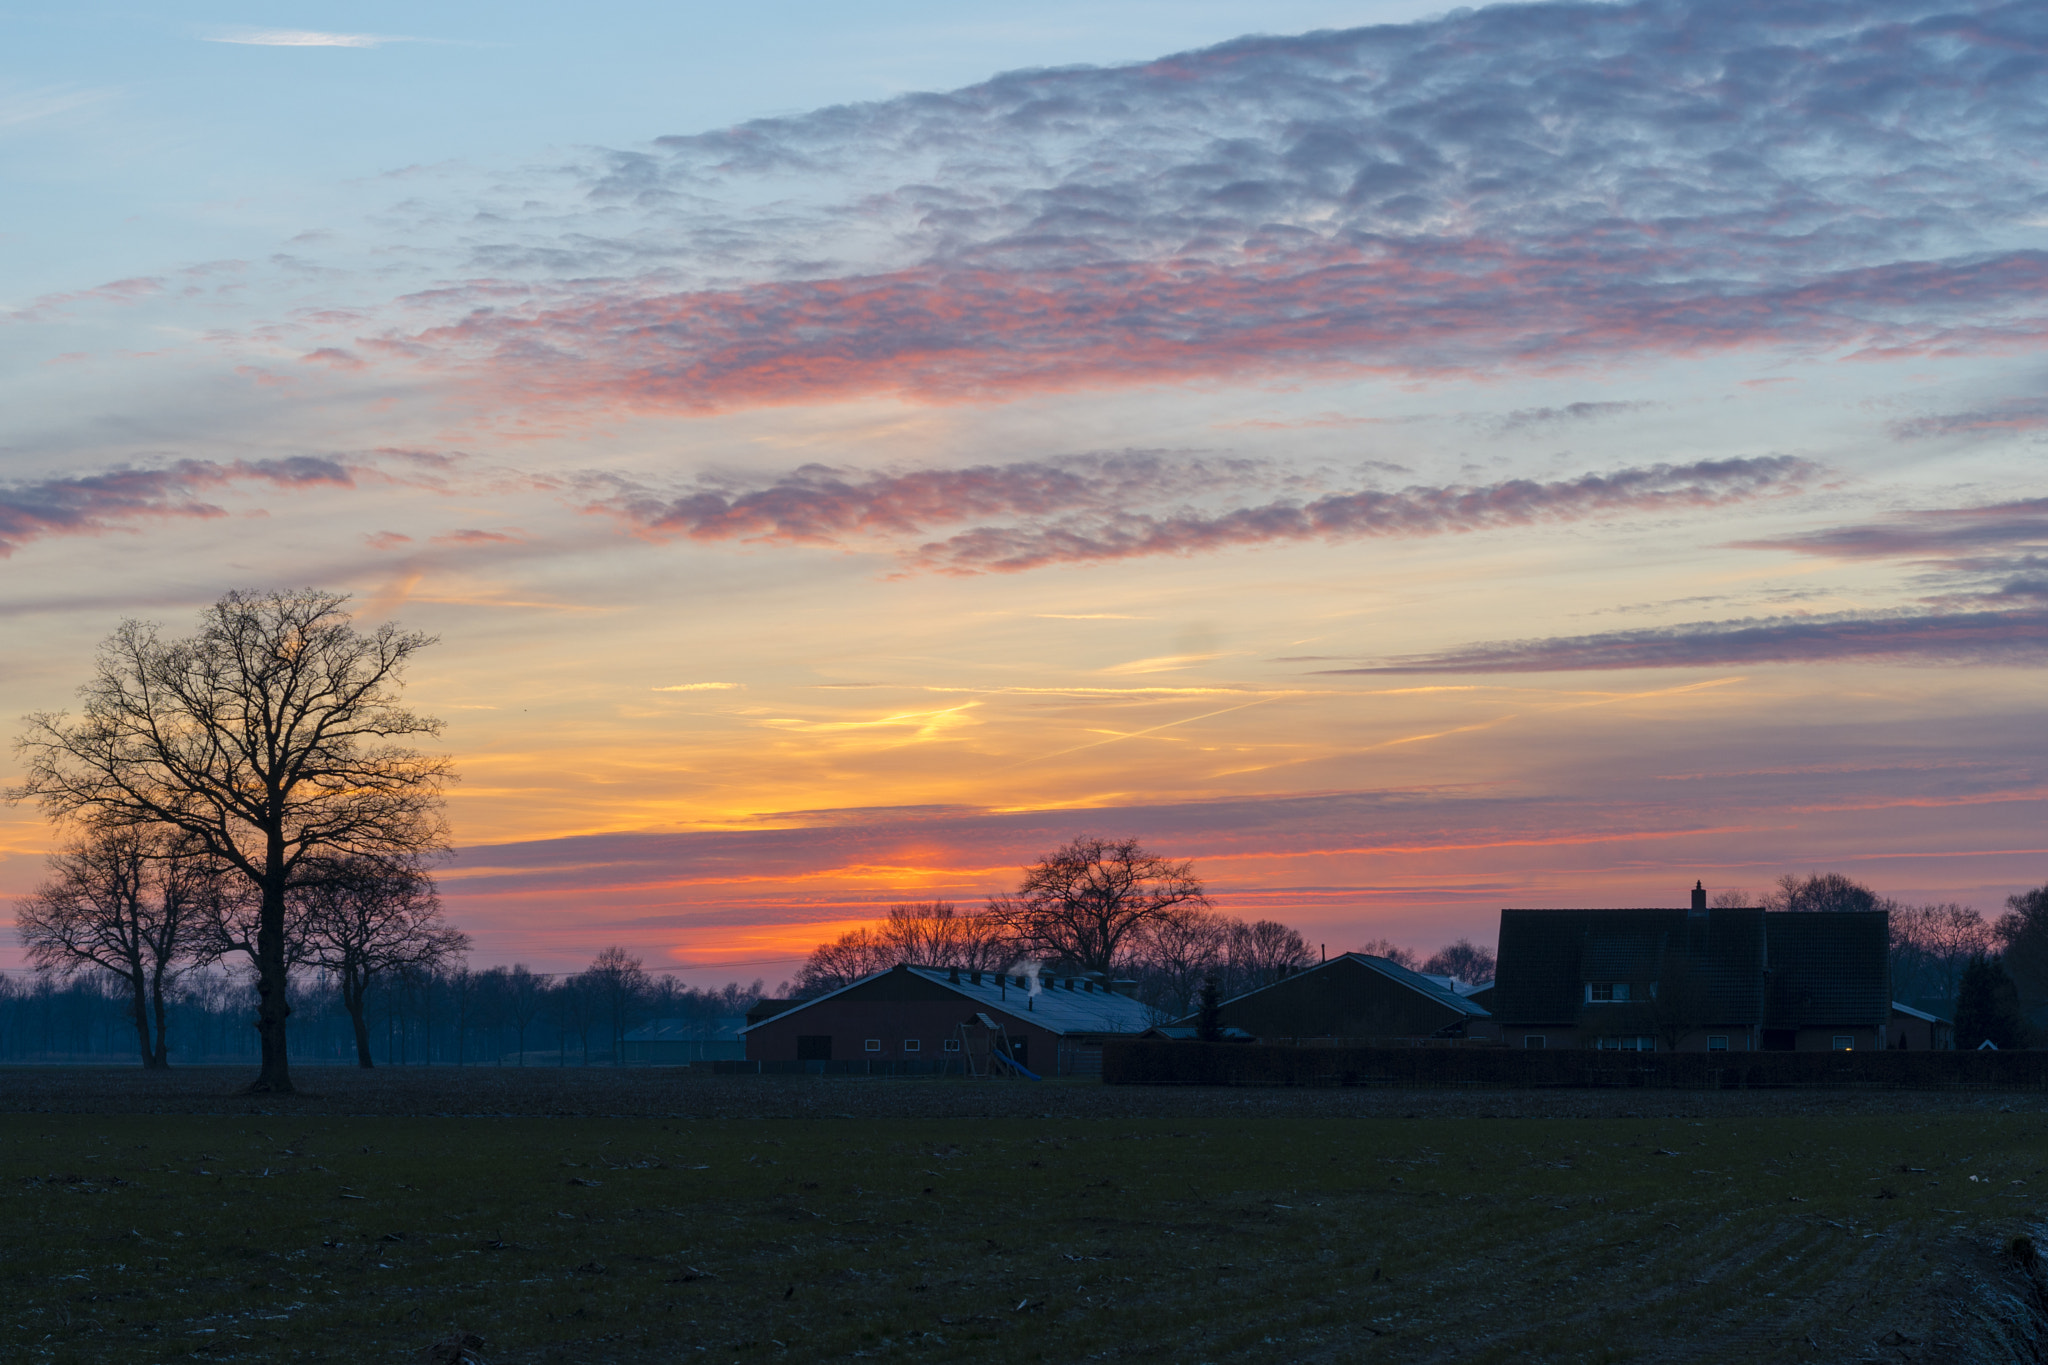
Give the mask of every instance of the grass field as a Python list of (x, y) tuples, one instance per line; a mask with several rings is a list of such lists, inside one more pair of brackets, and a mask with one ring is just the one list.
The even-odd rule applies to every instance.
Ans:
[[(2040, 1282), (2005, 1251), (2015, 1236), (2037, 1236), (2048, 1184), (2048, 1120), (2041, 1098), (1791, 1104), (1773, 1113), (1766, 1096), (1604, 1096), (1604, 1111), (1557, 1116), (1555, 1102), (1497, 1094), (1445, 1113), (1431, 1096), (1379, 1096), (1377, 1106), (1242, 1105), (1243, 1092), (1154, 1095), (1181, 1113), (1116, 1113), (1123, 1096), (1091, 1084), (1004, 1089), (999, 1107), (1035, 1102), (1039, 1113), (945, 1113), (995, 1103), (986, 1083), (791, 1080), (722, 1087), (705, 1116), (417, 1117), (300, 1112), (288, 1101), (215, 1113), (6, 1113), (0, 1124), (0, 1359), (111, 1362), (198, 1359), (400, 1361), (458, 1330), (482, 1336), (488, 1361), (793, 1361), (861, 1356), (924, 1360), (1948, 1361), (2026, 1359), (2017, 1335), (2039, 1327)], [(786, 1117), (731, 1117), (748, 1097)]]

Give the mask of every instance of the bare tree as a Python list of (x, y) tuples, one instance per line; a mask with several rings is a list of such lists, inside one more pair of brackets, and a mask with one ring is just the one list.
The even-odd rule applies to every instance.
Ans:
[(615, 944), (601, 951), (580, 978), (595, 995), (599, 1011), (609, 1027), (613, 1064), (622, 1064), (624, 1035), (639, 1022), (639, 1014), (649, 994), (650, 981), (642, 960)]
[(934, 967), (992, 971), (1010, 964), (1017, 952), (1002, 922), (986, 914), (961, 914), (952, 904), (942, 901), (894, 904), (877, 933), (882, 942), (902, 955), (895, 960)]
[(1383, 937), (1363, 944), (1356, 951), (1364, 955), (1385, 958), (1411, 970), (1420, 970), (1421, 960), (1417, 953)]
[(211, 871), (177, 835), (160, 830), (117, 828), (91, 832), (49, 858), (53, 878), (17, 905), (15, 925), (30, 962), (41, 970), (64, 978), (93, 967), (120, 979), (128, 989), (140, 1055), (145, 1068), (168, 1067), (165, 991), (199, 957), (197, 917), (208, 892)]
[(1082, 970), (1112, 974), (1125, 965), (1147, 927), (1181, 907), (1208, 908), (1210, 904), (1189, 861), (1173, 862), (1149, 853), (1134, 839), (1108, 840), (1080, 836), (1027, 869), (1016, 893), (991, 899), (987, 912), (1003, 923), (1024, 951), (1037, 951)]
[(1451, 976), (1470, 984), (1492, 980), (1496, 970), (1496, 959), (1493, 950), (1475, 944), (1466, 938), (1461, 938), (1436, 953), (1423, 964), (1420, 970), (1426, 973)]
[(1136, 954), (1141, 961), (1141, 992), (1146, 1001), (1168, 1018), (1182, 1017), (1192, 1010), (1205, 981), (1213, 978), (1221, 969), (1231, 937), (1232, 920), (1198, 907), (1180, 907), (1148, 924)]
[(302, 937), (302, 960), (334, 975), (353, 1026), (359, 1067), (372, 1068), (365, 1004), (373, 981), (411, 969), (434, 970), (468, 952), (468, 937), (445, 923), (433, 883), (416, 859), (356, 857), (300, 865), (306, 884), (294, 889), (291, 925)]
[(549, 1009), (558, 1029), (558, 1037), (563, 1044), (558, 1055), (558, 1064), (566, 1065), (566, 1038), (573, 1035), (580, 1039), (584, 1066), (588, 1067), (590, 1059), (589, 1035), (599, 1021), (601, 1005), (597, 988), (584, 974), (574, 974), (562, 978), (549, 993)]
[(1741, 909), (1754, 907), (1758, 902), (1743, 888), (1727, 888), (1715, 893), (1710, 903), (1712, 909)]
[(551, 975), (533, 973), (523, 964), (514, 964), (505, 978), (503, 999), (506, 1011), (516, 1029), (520, 1066), (524, 1066), (525, 1038), (527, 1031), (546, 1005), (551, 980)]
[(1934, 987), (1930, 994), (1953, 1002), (1964, 971), (1973, 958), (1986, 958), (1997, 951), (1997, 933), (1979, 912), (1951, 900), (1943, 905), (1917, 905), (1892, 910), (1892, 979), (1901, 981), (1901, 965), (1909, 970), (1903, 980), (1925, 980)]
[(355, 630), (341, 595), (310, 589), (225, 595), (202, 615), (200, 632), (187, 640), (165, 640), (155, 625), (127, 621), (101, 646), (95, 677), (81, 688), (82, 715), (33, 715), (20, 745), (29, 773), (8, 798), (35, 798), (53, 818), (83, 818), (102, 826), (166, 825), (184, 832), (253, 887), (259, 899), (256, 951), (262, 1066), (252, 1091), (288, 1092), (286, 901), (304, 859), (329, 855), (411, 855), (443, 846), (440, 793), (451, 774), (448, 763), (403, 746), (402, 741), (440, 733), (440, 722), (403, 709), (398, 698), (406, 664), (431, 638), (387, 624), (367, 634)]
[(882, 923), (857, 927), (814, 949), (793, 985), (799, 998), (811, 998), (840, 988), (901, 963), (979, 971), (999, 970), (1015, 959), (1018, 951), (1003, 920), (987, 914), (962, 914), (945, 901), (893, 905)]
[(1779, 879), (1774, 888), (1762, 898), (1763, 908), (1773, 911), (1819, 912), (1864, 911), (1887, 908), (1878, 895), (1869, 888), (1839, 873), (1810, 873), (1804, 878), (1787, 873)]
[(1229, 929), (1227, 953), (1235, 992), (1240, 993), (1269, 984), (1309, 964), (1312, 958), (1300, 932), (1276, 921), (1263, 920), (1255, 922), (1233, 921)]

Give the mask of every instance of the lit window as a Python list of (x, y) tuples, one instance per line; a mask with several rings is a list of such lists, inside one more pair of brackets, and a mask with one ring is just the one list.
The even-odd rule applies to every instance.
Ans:
[(1729, 1037), (1724, 1035), (1710, 1035), (1707, 1039), (1707, 1050), (1713, 1052), (1729, 1050)]
[(1847, 1035), (1835, 1035), (1832, 1040), (1832, 1050), (1854, 1050), (1854, 1037)]
[(948, 1039), (943, 1041), (943, 1050), (949, 1052), (956, 1052), (961, 1050), (961, 1044), (959, 1039)]
[(1547, 1044), (1547, 1039), (1545, 1035), (1526, 1035), (1524, 1041), (1525, 1049), (1534, 1050), (1540, 1050), (1545, 1048)]
[(906, 1052), (918, 1052), (921, 1048), (921, 1044), (920, 1040), (912, 1039), (906, 1039), (902, 1045), (902, 1050)]
[(1587, 983), (1587, 994), (1586, 998), (1589, 1003), (1616, 1003), (1630, 1001), (1630, 988), (1627, 982)]
[(869, 1052), (878, 1052), (882, 1050), (882, 1044), (880, 1039), (867, 1039), (865, 1042), (865, 1050)]

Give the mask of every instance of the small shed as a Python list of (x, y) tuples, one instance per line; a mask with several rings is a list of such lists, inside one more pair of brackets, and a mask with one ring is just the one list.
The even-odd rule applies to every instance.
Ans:
[(1952, 1050), (1954, 1046), (1954, 1026), (1952, 1020), (1894, 999), (1892, 1003), (1889, 1027), (1890, 1047), (1902, 1050)]

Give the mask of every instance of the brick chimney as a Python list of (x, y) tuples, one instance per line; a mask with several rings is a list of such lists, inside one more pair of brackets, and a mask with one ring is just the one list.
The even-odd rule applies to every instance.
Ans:
[(1704, 916), (1707, 912), (1707, 894), (1704, 889), (1701, 881), (1696, 880), (1696, 886), (1691, 890), (1690, 913), (1694, 916)]

